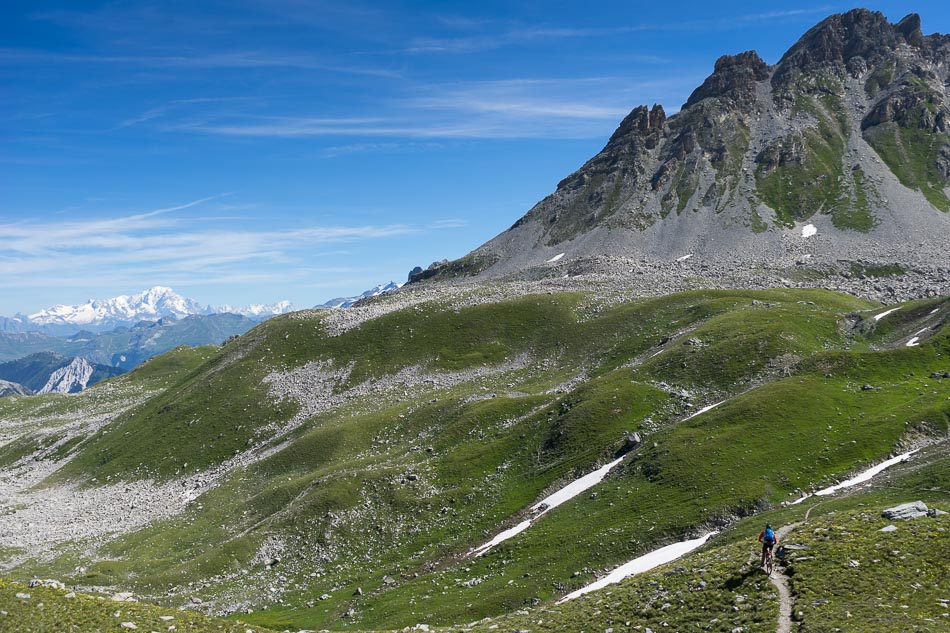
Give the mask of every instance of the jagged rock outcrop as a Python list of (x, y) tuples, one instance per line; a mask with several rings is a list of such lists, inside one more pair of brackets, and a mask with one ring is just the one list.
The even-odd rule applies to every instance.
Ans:
[(4, 397), (14, 395), (32, 395), (32, 391), (28, 388), (18, 383), (0, 379), (0, 397)]
[(748, 51), (734, 56), (727, 55), (720, 57), (715, 64), (714, 72), (691, 94), (684, 107), (688, 108), (707, 98), (729, 99), (739, 105), (748, 105), (755, 101), (755, 90), (757, 82), (765, 80), (769, 77), (769, 67), (755, 51)]
[(18, 384), (37, 394), (56, 393), (72, 393), (77, 392), (97, 382), (124, 373), (123, 369), (95, 364), (81, 357), (70, 357), (51, 352), (40, 352), (12, 361), (0, 364), (0, 379)]
[(800, 39), (778, 62), (771, 84), (776, 87), (791, 84), (803, 74), (824, 72), (843, 69), (850, 64), (852, 68), (859, 68), (852, 61), (860, 57), (865, 67), (874, 67), (902, 44), (908, 44), (918, 49), (925, 47), (926, 43), (920, 29), (920, 17), (915, 14), (910, 14), (894, 26), (882, 13), (869, 11), (865, 9), (856, 9), (846, 13), (830, 16), (805, 33)]
[(919, 16), (911, 14), (894, 25), (881, 13), (858, 9), (829, 17), (805, 33), (773, 67), (752, 51), (720, 57), (711, 75), (693, 92), (679, 112), (668, 117), (662, 105), (636, 107), (624, 118), (601, 152), (559, 183), (556, 190), (500, 235), (463, 258), (426, 271), (414, 280), (476, 274), (485, 277), (537, 277), (613, 270), (633, 271), (643, 265), (652, 270), (689, 257), (690, 274), (699, 277), (742, 269), (767, 268), (779, 271), (805, 265), (824, 274), (847, 275), (854, 266), (885, 264), (926, 277), (908, 284), (944, 292), (948, 270), (945, 254), (950, 247), (950, 108), (950, 36), (922, 34)]

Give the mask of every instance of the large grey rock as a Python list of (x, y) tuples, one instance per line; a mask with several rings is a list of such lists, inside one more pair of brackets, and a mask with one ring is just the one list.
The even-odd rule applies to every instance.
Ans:
[(893, 520), (906, 520), (926, 516), (928, 512), (927, 506), (922, 501), (915, 501), (890, 508), (883, 511), (881, 515), (885, 518)]

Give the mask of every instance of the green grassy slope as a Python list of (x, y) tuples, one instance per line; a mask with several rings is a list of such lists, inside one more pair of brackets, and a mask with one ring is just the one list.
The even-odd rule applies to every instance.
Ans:
[(155, 395), (209, 359), (215, 349), (209, 346), (200, 348), (181, 347), (147, 362), (134, 371), (97, 384), (79, 393), (70, 395), (52, 394), (28, 397), (10, 397), (0, 399), (0, 420), (17, 427), (18, 435), (0, 447), (0, 467), (8, 467), (31, 455), (38, 459), (60, 460), (79, 450), (89, 435), (84, 421), (106, 416), (110, 417), (150, 395)]
[[(596, 569), (608, 568), (662, 545), (776, 506), (802, 489), (818, 486), (883, 458), (903, 440), (946, 435), (949, 415), (947, 382), (929, 376), (947, 368), (950, 301), (911, 304), (875, 323), (869, 317), (883, 311), (864, 301), (818, 290), (693, 292), (634, 302), (614, 302), (580, 294), (534, 296), (471, 307), (427, 304), (387, 314), (339, 336), (328, 336), (320, 316), (293, 315), (269, 321), (200, 362), (166, 373), (165, 391), (131, 410), (76, 449), (74, 458), (50, 481), (157, 477), (160, 481), (214, 466), (253, 443), (265, 449), (260, 460), (233, 471), (178, 515), (100, 547), (95, 561), (78, 568), (86, 546), (80, 542), (52, 561), (28, 561), (15, 575), (38, 573), (77, 583), (124, 587), (173, 605), (197, 595), (247, 619), (277, 628), (399, 628), (421, 622), (446, 625), (515, 611), (557, 597), (592, 580)], [(361, 388), (363, 394), (312, 415), (285, 436), (278, 428), (300, 409), (294, 401), (270, 396), (262, 379), (276, 370), (290, 372), (316, 360), (341, 372), (330, 391), (337, 396)], [(640, 431), (646, 439), (601, 485), (552, 511), (526, 531), (477, 559), (464, 557), (469, 550), (523, 519), (525, 509), (559, 486), (614, 458), (628, 432)], [(413, 369), (411, 381), (385, 388), (387, 377)], [(903, 347), (906, 336), (927, 326), (918, 347)], [(167, 361), (161, 356), (128, 377), (133, 380)], [(756, 607), (748, 622), (768, 621), (770, 610)], [(723, 399), (728, 402), (687, 421), (686, 416)]]
[(126, 602), (116, 602), (100, 597), (41, 586), (33, 587), (0, 579), (0, 630), (9, 633), (59, 633), (63, 631), (104, 632), (124, 632), (134, 630), (184, 631), (194, 633), (265, 633), (267, 629), (238, 622), (209, 617), (192, 612), (155, 607), (151, 605)]
[[(950, 631), (950, 607), (946, 602), (950, 584), (947, 574), (946, 534), (950, 529), (950, 514), (895, 522), (881, 518), (881, 510), (904, 502), (922, 500), (932, 508), (950, 510), (950, 457), (935, 447), (924, 451), (912, 461), (892, 468), (870, 484), (845, 495), (814, 500), (740, 521), (698, 551), (678, 560), (561, 605), (550, 604), (524, 608), (520, 614), (483, 621), (466, 628), (475, 631), (500, 630), (554, 631), (581, 630), (701, 630), (727, 633), (741, 627), (744, 632), (774, 632), (779, 615), (777, 591), (757, 564), (756, 536), (766, 520), (777, 527), (798, 524), (781, 542), (796, 547), (781, 567), (791, 590), (793, 627), (819, 632)], [(879, 529), (896, 522), (898, 530), (883, 534)]]

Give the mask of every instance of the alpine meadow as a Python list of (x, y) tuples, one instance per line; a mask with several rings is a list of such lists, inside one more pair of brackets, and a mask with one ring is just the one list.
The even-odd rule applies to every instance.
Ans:
[[(724, 56), (674, 115), (653, 104), (630, 110), (601, 150), (502, 233), (460, 258), (413, 269), (408, 282), (305, 310), (265, 306), (253, 314), (204, 313), (41, 345), (49, 333), (16, 332), (29, 354), (0, 356), (0, 458), (0, 631), (356, 631), (819, 632), (950, 632), (950, 35), (924, 35), (916, 13), (894, 23), (881, 13), (856, 8), (821, 20), (772, 65), (753, 51)], [(761, 566), (758, 536), (768, 522), (778, 535), (776, 567), (769, 575)], [(58, 389), (38, 366), (86, 377)]]

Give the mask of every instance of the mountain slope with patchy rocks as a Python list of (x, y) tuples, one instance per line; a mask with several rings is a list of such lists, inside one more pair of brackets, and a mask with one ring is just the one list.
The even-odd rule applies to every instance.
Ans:
[(437, 264), (415, 275), (416, 280), (464, 276), (538, 278), (598, 272), (641, 275), (651, 281), (687, 276), (706, 280), (720, 287), (763, 279), (766, 286), (799, 276), (813, 285), (887, 267), (898, 298), (949, 293), (946, 252), (950, 246), (950, 92), (950, 36), (922, 34), (919, 17), (913, 14), (893, 25), (881, 14), (859, 9), (827, 18), (808, 32), (773, 66), (751, 51), (718, 59), (713, 72), (675, 115), (667, 116), (662, 105), (636, 107), (621, 123), (604, 148), (510, 228), (460, 260)]
[[(648, 299), (620, 292), (517, 293), (522, 284), (401, 291), (347, 311), (305, 311), (272, 319), (219, 349), (182, 350), (153, 359), (131, 373), (72, 396), (50, 395), (1, 403), (0, 546), (7, 575), (54, 577), (74, 587), (105, 587), (169, 605), (187, 605), (277, 628), (397, 628), (422, 622), (445, 625), (498, 615), (559, 598), (592, 581), (601, 571), (668, 544), (716, 530), (728, 533), (739, 517), (762, 512), (913, 445), (944, 448), (949, 420), (944, 369), (950, 338), (947, 299), (911, 302), (887, 309), (844, 295), (812, 290), (694, 292)], [(579, 480), (608, 465), (588, 486)], [(503, 541), (496, 537), (531, 520)]]

